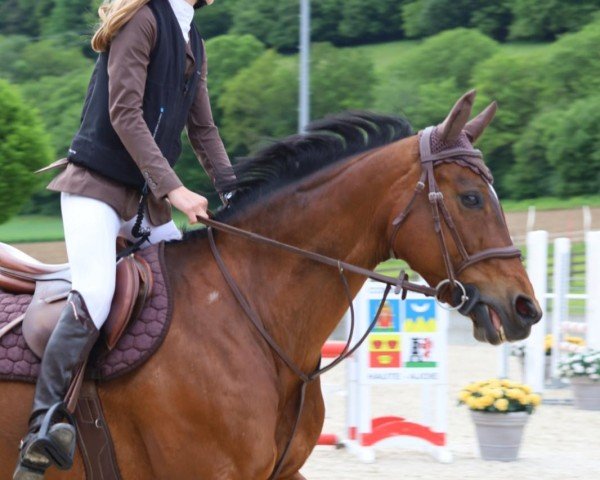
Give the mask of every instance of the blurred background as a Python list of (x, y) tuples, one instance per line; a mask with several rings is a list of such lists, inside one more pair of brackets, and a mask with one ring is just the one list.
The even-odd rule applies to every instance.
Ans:
[[(479, 145), (496, 178), (495, 185), (508, 212), (525, 210), (532, 205), (542, 209), (600, 205), (600, 0), (321, 0), (311, 2), (310, 118), (314, 119), (347, 109), (367, 109), (407, 116), (416, 129), (441, 121), (459, 95), (472, 87), (478, 90), (476, 110), (497, 99), (501, 109)], [(97, 18), (98, 0), (0, 0), (0, 225), (0, 241), (54, 240), (62, 238), (58, 195), (43, 190), (50, 177), (30, 174), (33, 170), (64, 156), (78, 126), (81, 109), (95, 55), (88, 44)], [(216, 0), (215, 4), (198, 12), (195, 20), (206, 41), (209, 66), (209, 90), (216, 122), (232, 159), (250, 154), (270, 141), (298, 131), (298, 88), (299, 0)], [(210, 195), (212, 186), (188, 146), (175, 169), (189, 188)]]
[[(566, 236), (573, 241), (568, 279), (572, 294), (565, 309), (568, 319), (583, 322), (586, 269), (584, 232), (600, 228), (600, 0), (312, 0), (311, 5), (310, 116), (312, 120), (347, 109), (365, 109), (406, 116), (416, 130), (441, 121), (458, 97), (471, 88), (478, 89), (476, 112), (495, 99), (499, 104), (499, 113), (479, 144), (493, 173), (515, 244), (524, 245), (526, 232), (537, 229), (549, 231), (549, 240)], [(58, 263), (66, 260), (58, 194), (43, 189), (52, 175), (32, 175), (33, 171), (65, 155), (78, 126), (83, 100), (96, 55), (89, 46), (99, 0), (0, 0), (0, 242), (19, 243), (19, 248), (43, 260)], [(251, 154), (275, 139), (298, 132), (300, 0), (216, 0), (214, 5), (197, 12), (195, 20), (206, 42), (209, 68), (208, 82), (214, 116), (232, 160)], [(534, 420), (518, 471), (508, 465), (486, 465), (478, 459), (466, 409), (455, 409), (456, 394), (466, 382), (496, 374), (498, 352), (485, 345), (474, 346), (469, 321), (454, 320), (449, 341), (449, 434), (457, 462), (452, 466), (437, 464), (424, 455), (396, 453), (370, 465), (359, 463), (346, 452), (317, 449), (303, 471), (313, 479), (397, 479), (400, 471), (412, 478), (474, 478), (503, 479), (518, 473), (521, 478), (593, 480), (598, 477), (598, 415), (561, 406), (568, 392), (556, 389)], [(215, 207), (219, 199), (188, 145), (175, 169), (188, 187), (208, 196)], [(343, 428), (342, 401), (329, 405), (328, 428)], [(548, 290), (552, 290), (553, 246), (548, 246)], [(511, 355), (512, 372), (519, 372), (523, 356)], [(400, 406), (407, 409), (421, 397), (404, 396)], [(399, 397), (386, 394), (384, 401), (381, 414)], [(401, 264), (391, 262), (379, 268), (396, 273)], [(558, 344), (558, 331), (546, 352)], [(547, 314), (554, 310), (553, 300), (549, 299)], [(332, 375), (344, 377), (339, 368)]]

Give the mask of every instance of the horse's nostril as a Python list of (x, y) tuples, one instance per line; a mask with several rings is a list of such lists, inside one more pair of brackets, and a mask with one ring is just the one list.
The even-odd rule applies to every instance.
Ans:
[(541, 319), (542, 313), (538, 309), (536, 305), (531, 298), (524, 295), (518, 295), (515, 301), (515, 307), (516, 311), (520, 318), (530, 325), (537, 323)]

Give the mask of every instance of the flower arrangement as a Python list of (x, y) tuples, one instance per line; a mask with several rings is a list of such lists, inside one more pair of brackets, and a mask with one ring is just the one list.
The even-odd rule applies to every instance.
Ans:
[[(576, 336), (570, 335), (566, 335), (561, 343), (560, 347), (562, 350), (573, 351), (577, 351), (581, 350), (585, 346), (585, 342), (583, 338)], [(554, 340), (554, 336), (551, 334), (547, 334), (544, 339), (545, 351), (545, 355), (550, 356), (555, 343)]]
[(564, 377), (586, 377), (595, 381), (600, 381), (600, 350), (589, 349), (581, 353), (569, 354), (567, 358), (559, 363), (559, 373)]
[(459, 403), (467, 405), (471, 410), (478, 411), (499, 413), (520, 412), (532, 413), (534, 409), (541, 403), (541, 399), (540, 395), (533, 393), (531, 387), (506, 379), (489, 379), (489, 380), (474, 382), (463, 388), (458, 395)]

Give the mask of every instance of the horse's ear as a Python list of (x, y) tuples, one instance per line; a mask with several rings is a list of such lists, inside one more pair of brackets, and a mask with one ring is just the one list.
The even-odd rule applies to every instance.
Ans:
[(471, 142), (471, 143), (475, 143), (482, 134), (485, 129), (490, 123), (493, 119), (497, 110), (497, 102), (493, 101), (490, 105), (483, 110), (480, 114), (467, 123), (464, 129)]
[(440, 124), (437, 128), (441, 135), (441, 140), (447, 143), (452, 143), (458, 139), (458, 137), (465, 126), (470, 116), (476, 94), (475, 90), (471, 90), (462, 96), (456, 103), (442, 124)]

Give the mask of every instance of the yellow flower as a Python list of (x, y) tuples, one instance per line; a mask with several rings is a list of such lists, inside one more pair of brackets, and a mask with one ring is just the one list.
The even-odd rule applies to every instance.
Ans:
[(495, 399), (492, 395), (485, 395), (481, 397), (480, 396), (479, 402), (483, 409), (490, 406), (494, 403)]
[(469, 408), (474, 409), (478, 409), (478, 397), (475, 397), (471, 396), (467, 398), (465, 402)]
[(545, 351), (550, 351), (553, 345), (553, 335), (551, 334), (547, 334), (545, 337), (544, 343)]
[(532, 388), (527, 385), (521, 385), (520, 387), (522, 391), (528, 394), (532, 393)]
[(504, 390), (501, 388), (494, 388), (496, 389), (492, 389), (491, 395), (495, 398), (498, 399), (502, 398), (504, 395)]
[(494, 407), (500, 411), (506, 411), (508, 408), (509, 403), (507, 399), (501, 398), (498, 399), (494, 401)]
[(582, 346), (585, 345), (585, 342), (583, 338), (574, 336), (566, 336), (565, 340), (569, 343)]
[(533, 406), (537, 406), (540, 405), (541, 401), (541, 396), (537, 394), (534, 393), (532, 394), (527, 395), (527, 397), (529, 401)]
[(458, 397), (460, 401), (465, 402), (471, 396), (471, 392), (470, 392), (466, 390), (462, 390), (459, 394)]
[(522, 390), (518, 388), (512, 388), (507, 390), (506, 391), (506, 395), (509, 399), (513, 399), (518, 400), (524, 397), (526, 393)]

